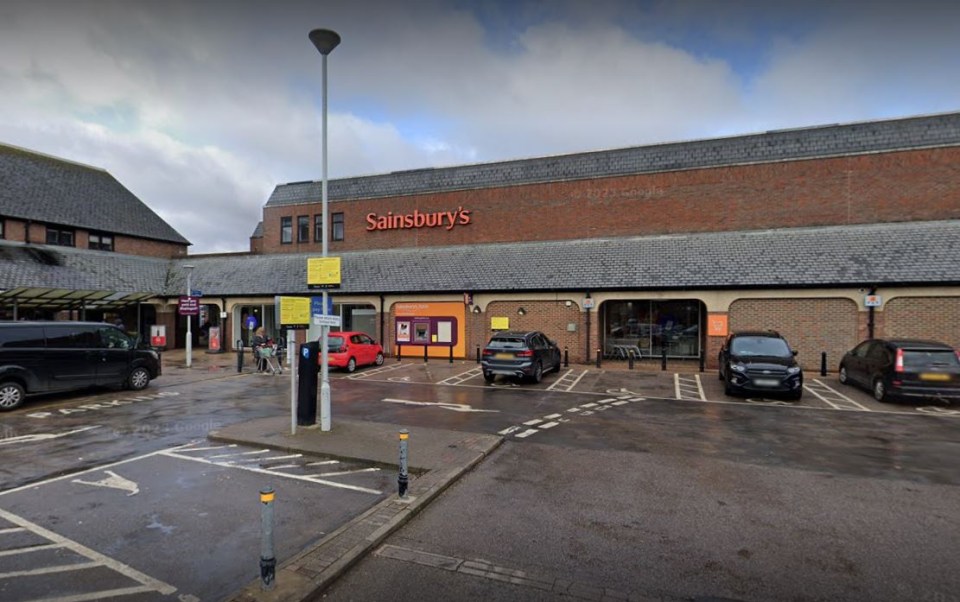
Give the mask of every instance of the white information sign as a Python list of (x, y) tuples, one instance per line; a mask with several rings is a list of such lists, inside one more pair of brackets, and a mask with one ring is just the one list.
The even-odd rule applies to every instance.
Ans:
[(341, 317), (338, 315), (331, 315), (313, 314), (313, 324), (315, 325), (335, 327), (341, 327)]

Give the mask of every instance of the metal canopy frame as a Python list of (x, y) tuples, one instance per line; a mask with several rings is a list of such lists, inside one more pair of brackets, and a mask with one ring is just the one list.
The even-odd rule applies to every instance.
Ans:
[(127, 292), (104, 290), (90, 290), (54, 289), (35, 287), (18, 287), (11, 289), (0, 291), (0, 307), (8, 306), (20, 309), (69, 310), (83, 309), (96, 310), (118, 310), (158, 296), (155, 292)]

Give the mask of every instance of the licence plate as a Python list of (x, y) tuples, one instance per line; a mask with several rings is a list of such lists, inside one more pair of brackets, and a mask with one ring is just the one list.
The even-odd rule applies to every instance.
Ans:
[(778, 380), (772, 379), (754, 379), (754, 385), (762, 387), (774, 387), (780, 384)]
[(941, 373), (921, 373), (919, 377), (920, 380), (929, 381), (950, 381), (950, 375)]
[(497, 359), (513, 359), (515, 355), (508, 353), (498, 353), (493, 356)]

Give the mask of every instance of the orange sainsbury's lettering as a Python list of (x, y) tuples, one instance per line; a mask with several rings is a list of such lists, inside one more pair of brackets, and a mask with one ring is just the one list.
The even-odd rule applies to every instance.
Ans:
[(458, 225), (468, 225), (471, 221), (471, 211), (459, 206), (456, 211), (421, 212), (417, 209), (408, 214), (394, 214), (391, 210), (382, 216), (375, 213), (368, 213), (365, 217), (367, 224), (366, 231), (372, 231), (402, 229), (411, 229), (427, 227), (432, 228), (442, 227), (446, 230), (451, 230)]

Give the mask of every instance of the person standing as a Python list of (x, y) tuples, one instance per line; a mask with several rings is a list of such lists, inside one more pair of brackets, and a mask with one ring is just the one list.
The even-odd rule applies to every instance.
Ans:
[(257, 369), (258, 373), (264, 373), (266, 368), (265, 361), (261, 354), (262, 347), (267, 344), (267, 340), (264, 329), (262, 326), (256, 329), (251, 344), (257, 363)]

